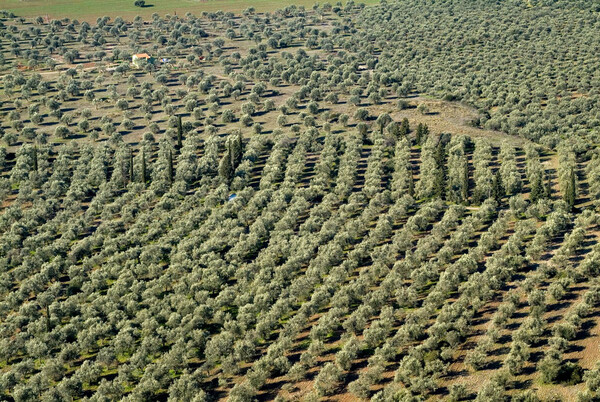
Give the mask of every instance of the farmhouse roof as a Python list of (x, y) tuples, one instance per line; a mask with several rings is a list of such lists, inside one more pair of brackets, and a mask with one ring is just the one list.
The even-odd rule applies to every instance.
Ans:
[(146, 53), (142, 53), (138, 54), (133, 55), (138, 58), (143, 58), (147, 59), (151, 57), (152, 56), (150, 56)]

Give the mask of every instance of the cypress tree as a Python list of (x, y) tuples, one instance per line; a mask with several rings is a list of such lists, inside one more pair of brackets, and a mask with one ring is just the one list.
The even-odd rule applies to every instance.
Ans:
[(575, 203), (577, 195), (577, 186), (575, 169), (572, 166), (570, 175), (571, 197), (573, 201), (573, 205), (574, 207)]
[(172, 185), (174, 177), (173, 166), (172, 151), (169, 148), (168, 157), (168, 170), (169, 180)]
[(412, 170), (412, 168), (409, 168), (408, 173), (408, 192), (411, 197), (414, 197), (415, 193), (414, 184), (414, 178)]
[(241, 162), (243, 150), (242, 152), (243, 139), (242, 141), (241, 131), (236, 136), (232, 137), (229, 143), (228, 147), (230, 151), (231, 161), (233, 171)]
[(33, 169), (36, 173), (38, 170), (38, 162), (37, 147), (34, 147), (33, 150)]
[(576, 179), (574, 169), (572, 166), (569, 173), (569, 179), (567, 183), (563, 196), (564, 200), (571, 209), (574, 207), (576, 198)]
[(499, 169), (495, 174), (493, 180), (492, 196), (496, 201), (500, 202), (504, 195), (505, 195), (505, 191)]
[(530, 200), (532, 202), (536, 202), (541, 198), (544, 196), (544, 188), (542, 180), (542, 175), (540, 174), (536, 174), (533, 179), (531, 183), (531, 187)]
[(237, 158), (234, 154), (234, 147), (236, 146), (232, 146), (229, 150), (229, 158), (232, 163), (231, 164), (231, 177), (230, 177), (231, 179), (233, 175), (237, 166), (236, 160)]
[(417, 127), (416, 136), (416, 140), (417, 144), (421, 145), (426, 141), (429, 134), (429, 129), (427, 125), (423, 123), (419, 123)]
[(231, 156), (230, 151), (224, 155), (223, 156), (220, 162), (219, 167), (219, 175), (224, 182), (228, 184), (231, 180), (232, 174), (233, 176), (233, 169), (231, 163)]
[(445, 195), (445, 188), (444, 181), (445, 183), (444, 176), (441, 174), (437, 176), (436, 175), (434, 187), (434, 195), (441, 199), (444, 199)]
[(46, 304), (45, 308), (46, 310), (46, 328), (48, 333), (51, 332), (51, 315), (49, 307), (49, 304)]
[(445, 187), (447, 192), (447, 199), (453, 202), (462, 204), (468, 202), (468, 176), (469, 172), (468, 163), (468, 159), (466, 153), (466, 139), (462, 136), (452, 137), (452, 139), (448, 145), (446, 169), (447, 169), (446, 178), (446, 183)]
[(419, 145), (421, 145), (423, 141), (422, 142), (423, 130), (423, 124), (421, 123), (419, 123), (417, 127), (416, 134), (416, 143)]
[(144, 183), (145, 185), (147, 178), (146, 173), (145, 149), (142, 149), (142, 153), (141, 170), (142, 178), (141, 176), (142, 183)]
[(182, 139), (183, 133), (182, 120), (181, 115), (178, 115), (177, 126), (177, 149), (181, 149), (182, 147)]
[(132, 182), (134, 181), (134, 169), (133, 152), (130, 147), (129, 154), (129, 181)]
[(545, 185), (543, 190), (544, 190), (543, 194), (544, 198), (546, 198), (550, 199), (552, 196), (552, 183), (550, 177), (547, 173), (544, 173), (545, 177)]
[(368, 131), (368, 126), (363, 122), (359, 122), (356, 127), (359, 134), (362, 139), (363, 143), (365, 139), (365, 137)]
[(445, 146), (440, 137), (440, 139), (437, 144), (435, 158), (438, 165), (438, 167), (442, 167), (444, 165), (445, 159)]
[(468, 160), (467, 160), (464, 166), (465, 171), (464, 174), (463, 178), (464, 182), (462, 192), (463, 198), (464, 200), (468, 205), (469, 201), (469, 169)]
[(440, 136), (436, 149), (436, 153), (435, 157), (438, 169), (439, 174), (436, 176), (435, 181), (434, 192), (440, 199), (444, 199), (445, 195), (446, 169), (446, 154), (445, 145)]
[(407, 118), (404, 118), (401, 123), (399, 132), (399, 136), (407, 136), (410, 132), (410, 127), (409, 122)]
[(421, 161), (420, 176), (419, 181), (415, 183), (415, 191), (417, 199), (423, 199), (437, 196), (439, 195), (438, 188), (439, 184), (438, 179), (442, 173), (439, 168), (437, 149), (438, 144), (434, 138), (428, 138), (421, 148), (421, 153), (420, 157)]

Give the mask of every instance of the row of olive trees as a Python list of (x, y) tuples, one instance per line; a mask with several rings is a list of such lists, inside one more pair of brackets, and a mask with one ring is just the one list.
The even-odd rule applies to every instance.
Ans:
[[(442, 373), (447, 365), (445, 356), (452, 356), (452, 350), (460, 344), (459, 340), (465, 336), (465, 331), (476, 310), (481, 307), (482, 303), (490, 298), (497, 283), (505, 281), (510, 277), (511, 273), (519, 264), (520, 259), (508, 260), (504, 256), (520, 249), (522, 240), (532, 231), (528, 221), (518, 224), (515, 232), (503, 246), (492, 256), (486, 259), (484, 273), (478, 273), (473, 269), (466, 278), (466, 282), (461, 285), (461, 293), (458, 300), (445, 306), (438, 314), (433, 325), (424, 332), (420, 330), (418, 337), (425, 337), (417, 347), (409, 350), (407, 355), (403, 358), (396, 375), (396, 381), (400, 381), (415, 393), (420, 394), (437, 389), (434, 379)], [(430, 351), (439, 351), (448, 348), (448, 354), (443, 354), (431, 361), (426, 362), (422, 359)], [(443, 302), (435, 299), (433, 291), (429, 296), (432, 308), (440, 303), (438, 308), (442, 306)], [(382, 395), (395, 392), (396, 387), (393, 383), (384, 390)], [(403, 333), (401, 339), (407, 335)]]
[[(104, 176), (98, 176), (98, 173), (103, 171), (106, 167), (102, 168), (102, 164), (106, 162), (106, 159), (101, 159), (105, 156), (102, 152), (106, 151), (101, 147), (100, 147), (95, 150), (100, 152), (88, 152), (84, 155), (88, 155), (87, 161), (82, 156), (78, 160), (78, 167), (75, 171), (75, 173), (73, 176), (73, 180), (72, 187), (78, 183), (82, 181), (91, 180), (90, 184), (98, 180), (102, 181), (102, 180), (106, 181), (108, 177)], [(107, 192), (106, 190), (112, 190), (113, 196), (116, 194), (115, 191), (118, 187), (111, 186), (113, 187), (108, 187), (103, 191), (98, 194), (104, 194), (101, 199), (97, 199), (98, 203), (94, 202), (97, 200), (92, 200), (91, 207), (85, 212), (86, 220), (79, 222), (75, 220), (71, 219), (72, 223), (80, 224), (84, 227), (91, 227), (94, 219), (96, 219), (97, 214), (102, 211), (103, 206), (107, 205), (107, 206), (114, 209), (114, 205), (109, 202), (110, 198), (110, 191)], [(77, 243), (77, 248), (72, 251), (77, 255), (73, 261), (79, 261), (83, 255), (84, 256), (89, 253), (94, 244), (95, 243), (88, 238), (84, 241)], [(42, 316), (41, 320), (44, 322), (48, 321), (49, 323), (55, 322), (55, 315), (60, 315), (60, 313), (54, 312), (53, 308), (47, 309), (45, 320)], [(71, 282), (71, 286), (77, 286), (76, 284), (78, 280), (77, 277), (77, 269), (73, 270), (72, 268), (69, 268), (69, 272), (74, 280)], [(103, 236), (111, 233), (103, 230), (99, 230), (94, 233), (94, 236), (98, 235), (98, 240), (103, 241)], [(56, 168), (53, 174), (55, 176), (61, 173), (59, 161), (65, 160), (61, 158), (58, 158), (56, 164)], [(146, 203), (158, 194), (153, 192), (147, 194), (152, 196), (152, 198), (144, 197), (140, 200), (142, 203)], [(73, 233), (66, 232), (70, 236), (76, 236), (71, 239), (76, 240), (81, 232), (80, 228)], [(164, 208), (169, 209), (173, 207), (173, 203), (169, 201), (165, 203), (163, 207), (158, 210), (162, 211)], [(94, 336), (103, 336), (98, 333), (97, 328), (89, 328), (88, 330), (84, 330), (84, 332), (92, 331), (93, 330), (95, 334)], [(71, 356), (70, 359), (74, 357), (74, 353), (77, 349), (71, 348), (69, 354), (64, 356)], [(131, 190), (133, 194), (138, 193), (141, 187), (132, 187)], [(127, 196), (131, 193), (126, 193), (123, 197), (125, 201), (131, 202), (131, 197)], [(207, 200), (207, 210), (212, 207), (212, 203), (207, 196), (206, 202)], [(105, 216), (104, 212), (102, 216), (108, 219), (105, 223), (110, 223), (110, 214)], [(39, 255), (49, 255), (42, 249), (38, 249), (41, 254)], [(160, 157), (155, 164), (160, 164), (161, 155), (157, 155)], [(63, 218), (69, 215), (67, 214), (61, 214), (60, 216)], [(119, 212), (119, 208), (118, 207), (112, 214)], [(48, 324), (49, 329), (56, 324)], [(135, 215), (130, 217), (130, 219), (138, 218)], [(172, 193), (165, 201), (173, 197)], [(107, 247), (107, 250), (113, 250), (113, 247)], [(146, 221), (142, 220), (140, 223), (144, 225)], [(156, 181), (160, 181), (160, 179), (157, 175)], [(128, 215), (128, 212), (122, 215), (124, 217)], [(40, 281), (34, 281), (30, 283), (36, 283)], [(88, 292), (94, 288), (85, 290)], [(109, 184), (115, 183), (111, 180)], [(129, 206), (126, 203), (124, 206), (125, 207)], [(186, 207), (190, 208), (190, 205), (186, 205)], [(100, 281), (98, 284), (99, 285), (103, 284)], [(61, 329), (59, 325), (56, 329)], [(10, 361), (10, 356), (6, 358)], [(50, 352), (50, 349), (45, 349), (49, 352)], [(89, 175), (93, 173), (93, 177)], [(113, 177), (117, 177), (117, 175), (113, 175)], [(198, 194), (202, 194), (201, 190)], [(108, 194), (109, 198), (105, 198)], [(203, 214), (199, 214), (199, 216), (203, 216)], [(91, 167), (95, 168), (92, 171)], [(160, 170), (156, 169), (157, 173)], [(101, 165), (94, 165), (98, 163)], [(138, 214), (135, 211), (134, 214)], [(27, 290), (28, 293), (31, 290)], [(17, 347), (16, 350), (20, 350)], [(12, 387), (8, 387), (9, 390)], [(62, 389), (59, 386), (58, 389)], [(66, 174), (69, 176), (69, 173)], [(75, 377), (72, 378), (75, 380)], [(80, 246), (84, 246), (83, 248)]]
[[(464, 208), (449, 208), (441, 220), (434, 224), (430, 235), (417, 241), (414, 253), (407, 250), (404, 260), (398, 261), (384, 279), (381, 286), (367, 302), (374, 317), (382, 306), (376, 302), (394, 296), (397, 302), (393, 315), (397, 317), (403, 308), (417, 307), (417, 299), (424, 291), (424, 284), (429, 280), (434, 281), (441, 275), (440, 280), (449, 285), (460, 278), (452, 278), (443, 274), (441, 268), (448, 263), (447, 255), (453, 255), (465, 245), (474, 233), (476, 227), (479, 227), (492, 211), (488, 209), (483, 210), (475, 216), (466, 218), (459, 226), (459, 220), (463, 218)], [(370, 387), (381, 380), (381, 376), (386, 366), (386, 362), (393, 358), (394, 350), (402, 342), (399, 337), (390, 337), (391, 324), (376, 319), (369, 328), (363, 331), (364, 339), (359, 344), (363, 350), (374, 350), (374, 354), (369, 359), (369, 364), (356, 381), (352, 382), (349, 387), (350, 391), (358, 397), (368, 397)], [(421, 325), (417, 314), (405, 322), (397, 332), (405, 335), (419, 333)], [(462, 270), (469, 269), (470, 262), (463, 258), (456, 262), (456, 268)], [(447, 240), (443, 241), (447, 234), (454, 231)], [(392, 243), (396, 245), (397, 232)], [(417, 266), (416, 270), (411, 270), (409, 266)], [(358, 309), (351, 315), (360, 314)], [(397, 252), (397, 246), (390, 249)], [(450, 272), (451, 268), (446, 267), (446, 272)], [(410, 283), (402, 283), (411, 278)], [(408, 220), (420, 215), (416, 214)], [(384, 298), (380, 293), (387, 294)], [(405, 337), (404, 342), (409, 340)]]

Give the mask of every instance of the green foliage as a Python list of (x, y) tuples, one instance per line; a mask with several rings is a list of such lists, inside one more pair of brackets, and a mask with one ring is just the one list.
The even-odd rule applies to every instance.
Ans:
[[(160, 1), (151, 20), (99, 17), (94, 24), (70, 19), (25, 21), (2, 12), (1, 105), (7, 116), (0, 132), (7, 145), (0, 154), (0, 400), (251, 400), (264, 398), (275, 386), (294, 396), (314, 400), (343, 392), (377, 401), (474, 398), (481, 401), (536, 400), (532, 394), (515, 390), (523, 373), (560, 385), (587, 381), (583, 399), (598, 396), (597, 368), (587, 371), (563, 357), (589, 324), (600, 301), (596, 277), (600, 272), (600, 248), (593, 244), (600, 194), (596, 81), (595, 16), (586, 2), (431, 2), (385, 1), (370, 9), (352, 1), (307, 8), (289, 5), (265, 15), (249, 7), (240, 15), (219, 11), (163, 17)], [(150, 53), (157, 62), (132, 71), (129, 62), (133, 53)], [(542, 347), (544, 357), (532, 362), (532, 351)], [(456, 384), (456, 368), (482, 372), (463, 371), (465, 377)], [(585, 294), (574, 300), (572, 292), (587, 287)], [(468, 381), (482, 378), (475, 390)], [(575, 301), (564, 312), (563, 300)]]

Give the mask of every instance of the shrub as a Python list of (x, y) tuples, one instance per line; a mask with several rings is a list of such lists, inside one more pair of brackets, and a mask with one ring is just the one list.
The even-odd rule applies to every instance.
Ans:
[(55, 136), (56, 136), (63, 139), (68, 137), (70, 133), (69, 129), (65, 126), (64, 125), (60, 125), (58, 126), (57, 126), (54, 132)]
[(223, 111), (222, 115), (221, 119), (222, 118), (223, 123), (230, 123), (234, 121), (235, 120), (235, 116), (234, 112), (230, 109), (227, 109)]
[(420, 114), (425, 115), (429, 113), (429, 109), (427, 105), (423, 103), (422, 103), (417, 106), (417, 110)]
[(357, 120), (365, 121), (369, 118), (369, 114), (368, 110), (364, 108), (359, 108), (361, 109), (357, 109), (354, 115), (354, 118)]

